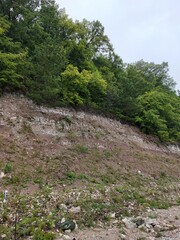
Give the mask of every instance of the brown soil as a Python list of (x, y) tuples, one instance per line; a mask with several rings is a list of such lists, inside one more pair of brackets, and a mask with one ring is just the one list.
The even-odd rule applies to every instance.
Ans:
[[(115, 172), (124, 176), (132, 176), (138, 173), (148, 177), (152, 182), (157, 179), (162, 175), (174, 179), (179, 179), (180, 173), (180, 147), (162, 144), (157, 138), (145, 135), (136, 128), (105, 117), (67, 109), (59, 108), (55, 109), (44, 107), (39, 107), (23, 97), (19, 97), (11, 95), (7, 95), (0, 98), (0, 172), (4, 172), (6, 165), (12, 165), (12, 170), (7, 171), (6, 176), (0, 179), (0, 191), (4, 191), (5, 188), (11, 191), (13, 184), (23, 182), (24, 184), (23, 193), (33, 194), (38, 191), (40, 182), (53, 185), (55, 190), (60, 190), (64, 188), (62, 183), (67, 176), (71, 177), (72, 173), (76, 173), (77, 179), (66, 187), (80, 189), (86, 186), (86, 177), (97, 181), (101, 181), (103, 176), (109, 175), (112, 179)], [(121, 239), (117, 233), (117, 227), (112, 230), (89, 230), (80, 232), (77, 239), (115, 239)], [(132, 240), (139, 238), (134, 238), (130, 234)], [(84, 181), (80, 180), (85, 177)], [(11, 184), (7, 184), (9, 180)]]

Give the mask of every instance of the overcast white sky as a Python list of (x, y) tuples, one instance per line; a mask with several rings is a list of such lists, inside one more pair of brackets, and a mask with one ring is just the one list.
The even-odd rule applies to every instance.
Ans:
[(149, 62), (160, 63), (164, 61), (169, 63), (170, 74), (177, 84), (176, 88), (180, 90), (180, 13), (180, 0), (56, 0), (56, 2), (60, 8), (65, 8), (67, 14), (74, 20), (81, 20), (84, 18), (91, 21), (94, 20), (99, 20), (105, 28), (105, 34), (109, 37), (111, 42), (114, 47), (116, 53), (122, 58), (125, 63), (131, 63), (142, 59)]

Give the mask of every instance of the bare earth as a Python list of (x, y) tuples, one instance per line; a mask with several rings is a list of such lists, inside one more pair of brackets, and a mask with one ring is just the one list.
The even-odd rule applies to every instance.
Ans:
[[(11, 180), (16, 176), (20, 176), (24, 179), (28, 179), (21, 193), (32, 195), (38, 192), (41, 184), (53, 185), (53, 189), (61, 194), (65, 188), (70, 190), (74, 189), (79, 190), (86, 189), (89, 183), (106, 181), (109, 187), (119, 185), (127, 181), (126, 176), (135, 177), (139, 175), (146, 178), (151, 187), (162, 176), (167, 177), (167, 181), (172, 180), (172, 186), (168, 187), (168, 193), (166, 197), (171, 201), (171, 206), (167, 209), (153, 209), (148, 208), (143, 212), (139, 211), (139, 216), (148, 219), (155, 218), (156, 224), (160, 229), (158, 231), (151, 229), (132, 228), (123, 223), (121, 217), (113, 219), (111, 224), (107, 226), (88, 228), (81, 228), (71, 233), (67, 233), (62, 236), (58, 235), (56, 239), (97, 240), (116, 240), (120, 239), (131, 240), (155, 239), (164, 240), (180, 240), (180, 206), (178, 206), (180, 198), (180, 184), (179, 180), (180, 174), (180, 148), (175, 145), (166, 145), (161, 143), (154, 137), (143, 134), (136, 128), (105, 117), (83, 112), (77, 112), (74, 110), (59, 108), (54, 109), (41, 106), (37, 106), (23, 97), (9, 95), (0, 98), (0, 194), (6, 189), (10, 192), (13, 190), (15, 183)], [(10, 163), (13, 167), (13, 172), (7, 173), (4, 178), (4, 166)], [(75, 178), (70, 184), (67, 184), (64, 179), (68, 177)], [(166, 189), (162, 189), (166, 195)], [(76, 176), (71, 175), (76, 172)]]

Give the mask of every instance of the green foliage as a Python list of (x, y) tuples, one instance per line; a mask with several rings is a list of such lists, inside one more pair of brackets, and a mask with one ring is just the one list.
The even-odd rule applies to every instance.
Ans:
[(17, 42), (13, 42), (13, 39), (7, 37), (7, 33), (10, 27), (10, 24), (4, 19), (6, 18), (0, 18), (0, 89), (3, 90), (8, 89), (12, 91), (16, 90), (23, 89), (24, 85), (23, 83), (25, 79), (24, 72), (23, 74), (23, 69), (27, 67), (27, 63), (26, 59), (27, 53), (21, 49), (21, 44)]
[(9, 163), (7, 163), (4, 168), (4, 170), (3, 170), (5, 174), (10, 173), (12, 170), (12, 165)]
[(163, 141), (168, 141), (170, 140), (175, 141), (179, 141), (180, 122), (179, 123), (180, 117), (180, 102), (176, 95), (174, 93), (170, 93), (163, 91), (157, 89), (153, 91), (146, 93), (138, 98), (138, 104), (139, 110), (137, 118), (136, 116), (136, 121), (143, 130), (148, 133), (155, 134)]
[(60, 83), (61, 87), (60, 95), (62, 100), (61, 101), (67, 104), (83, 105), (95, 101), (97, 97), (95, 96), (101, 96), (105, 94), (106, 86), (107, 86), (106, 82), (97, 71), (92, 73), (90, 71), (84, 70), (81, 72), (79, 72), (77, 67), (75, 67), (72, 65), (68, 65), (66, 69), (61, 75)]
[(78, 145), (75, 145), (74, 150), (78, 153), (88, 153), (89, 150), (88, 147), (80, 144), (76, 144)]
[(74, 172), (67, 172), (66, 175), (67, 180), (72, 181), (74, 181), (78, 179), (83, 180), (89, 179), (88, 178), (85, 174), (81, 173), (83, 174), (77, 174)]
[(51, 240), (55, 239), (55, 235), (53, 233), (49, 232), (45, 232), (42, 230), (36, 230), (33, 236), (33, 240)]
[(104, 32), (104, 28), (99, 21), (91, 21), (86, 20), (73, 22), (66, 14), (64, 9), (59, 9), (57, 4), (52, 0), (19, 0), (15, 1), (6, 0), (1, 1), (0, 16), (0, 94), (8, 91), (13, 92), (22, 92), (40, 104), (44, 103), (49, 105), (58, 106), (79, 106), (89, 108), (94, 108), (139, 126), (145, 133), (157, 135), (163, 141), (180, 142), (180, 98), (175, 94), (174, 89), (175, 83), (169, 74), (168, 63), (164, 62), (160, 64), (150, 63), (141, 60), (135, 63), (125, 65), (122, 60), (114, 51), (108, 37)]

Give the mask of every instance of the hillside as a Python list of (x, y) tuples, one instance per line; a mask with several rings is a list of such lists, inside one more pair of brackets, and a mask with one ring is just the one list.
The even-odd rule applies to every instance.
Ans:
[[(135, 217), (149, 212), (153, 214), (156, 209), (167, 209), (172, 206), (178, 207), (180, 200), (180, 184), (179, 180), (180, 172), (180, 149), (176, 146), (162, 144), (157, 138), (142, 133), (136, 128), (105, 117), (63, 108), (49, 108), (36, 105), (24, 98), (11, 95), (6, 95), (0, 98), (0, 200), (1, 204), (0, 219), (0, 231), (2, 239), (11, 239), (13, 235), (15, 239), (29, 239), (29, 235), (36, 239), (53, 239), (51, 235), (55, 234), (57, 239), (64, 239), (57, 231), (58, 225), (62, 218), (75, 219), (80, 229), (92, 227), (104, 229), (109, 228), (114, 229), (111, 237), (103, 232), (100, 237), (96, 237), (91, 239), (124, 239), (145, 239), (154, 239), (159, 236), (161, 240), (168, 230), (177, 230), (176, 222), (173, 228), (164, 230), (160, 229), (147, 232), (142, 230), (132, 237), (130, 232), (124, 230), (125, 217)], [(90, 239), (92, 234), (80, 235), (88, 230), (79, 230), (79, 233), (75, 233), (77, 239)], [(7, 202), (3, 205), (4, 191), (8, 190)], [(178, 216), (174, 216), (178, 222)], [(41, 234), (45, 238), (40, 238)], [(112, 237), (113, 233), (117, 236)]]

